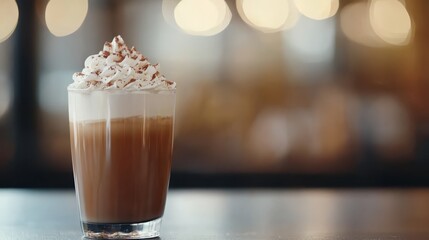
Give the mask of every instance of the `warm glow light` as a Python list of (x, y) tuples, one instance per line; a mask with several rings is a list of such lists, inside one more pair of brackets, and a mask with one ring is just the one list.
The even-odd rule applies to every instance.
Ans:
[[(297, 23), (300, 18), (301, 14), (300, 13), (294, 4), (289, 4), (289, 14), (287, 19), (283, 26), (278, 30), (287, 30), (293, 28)], [(267, 30), (266, 32), (268, 32)]]
[(45, 15), (46, 23), (48, 28), (54, 36), (66, 36), (71, 34), (79, 29), (86, 17), (88, 10), (88, 0), (51, 0), (47, 5)]
[(385, 47), (386, 43), (378, 36), (377, 36), (372, 28), (370, 23), (369, 8), (368, 4), (363, 2), (357, 2), (346, 5), (342, 10), (340, 16), (341, 29), (345, 36), (350, 40), (357, 43), (365, 46), (374, 47)]
[(404, 45), (408, 44), (411, 36), (412, 28), (412, 24), (410, 16), (407, 11), (404, 5), (400, 1), (396, 0), (372, 0), (370, 7), (370, 23), (374, 30), (377, 35), (381, 38), (388, 43), (395, 45)]
[(309, 18), (317, 20), (322, 20), (334, 16), (338, 10), (339, 6), (339, 0), (294, 0), (296, 6), (300, 13)]
[(228, 6), (224, 0), (222, 0), (223, 4), (223, 6), (221, 9), (221, 22), (219, 22), (217, 26), (210, 30), (202, 33), (202, 35), (209, 36), (214, 35), (223, 31), (230, 23), (232, 18), (232, 14)]
[[(284, 30), (286, 24), (288, 25), (288, 19), (291, 12), (290, 6), (288, 0), (272, 0), (268, 1), (264, 0), (237, 0), (237, 9), (241, 17), (246, 23), (255, 28), (264, 32), (272, 32)], [(296, 21), (290, 21), (294, 23), (289, 25), (293, 25)], [(298, 18), (295, 15), (295, 20)]]
[(208, 36), (217, 34), (226, 28), (230, 22), (232, 15), (229, 8), (224, 0), (183, 0), (174, 8), (174, 17), (178, 26), (185, 32), (193, 35)]
[(1, 0), (0, 3), (0, 42), (2, 42), (9, 38), (12, 34), (16, 27), (18, 20), (19, 16), (19, 12), (18, 7), (15, 1), (16, 0)]

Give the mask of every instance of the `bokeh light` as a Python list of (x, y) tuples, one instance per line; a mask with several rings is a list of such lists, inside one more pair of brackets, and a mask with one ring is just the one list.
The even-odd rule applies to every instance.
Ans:
[[(289, 0), (289, 13), (286, 21), (283, 26), (279, 29), (275, 29), (275, 31), (281, 31), (291, 29), (296, 26), (301, 16), (301, 14), (298, 10), (294, 4), (292, 4), (291, 0)], [(264, 31), (267, 32), (271, 32), (269, 31)]]
[(378, 36), (385, 41), (390, 44), (395, 45), (405, 45), (409, 43), (411, 37), (412, 29), (412, 24), (410, 16), (402, 2), (397, 0), (372, 0), (370, 7), (370, 23), (373, 29)]
[(83, 23), (86, 17), (88, 10), (88, 0), (51, 0), (47, 5), (45, 14), (45, 18), (47, 26), (51, 33), (56, 36), (60, 37), (69, 35), (78, 30)]
[(200, 35), (203, 36), (210, 36), (215, 35), (223, 31), (230, 23), (232, 18), (232, 14), (229, 8), (227, 7), (222, 21), (215, 27), (207, 31), (201, 32)]
[(364, 2), (355, 2), (347, 5), (343, 8), (340, 14), (340, 23), (341, 29), (345, 36), (350, 40), (361, 45), (371, 47), (383, 47), (388, 46), (380, 37), (376, 35), (370, 23), (369, 9), (369, 5)]
[(230, 23), (232, 18), (232, 14), (225, 0), (212, 0), (210, 1), (214, 2), (219, 10), (220, 16), (219, 14), (218, 22), (216, 26), (206, 31), (199, 32), (198, 35), (205, 36), (210, 36), (215, 35), (223, 31)]
[(309, 18), (317, 20), (322, 20), (334, 16), (338, 10), (339, 6), (339, 0), (294, 0), (296, 6), (300, 13)]
[(0, 42), (4, 41), (10, 37), (14, 31), (17, 25), (19, 16), (19, 12), (18, 7), (15, 1), (16, 0), (1, 0), (0, 3)]
[(236, 2), (238, 11), (242, 19), (249, 25), (261, 31), (266, 32), (274, 32), (283, 30), (287, 24), (288, 20), (291, 10), (290, 4), (288, 0), (272, 0), (268, 1), (264, 0), (237, 0)]
[(231, 21), (232, 15), (229, 8), (224, 0), (183, 0), (177, 4), (174, 10), (174, 18), (178, 26), (185, 32), (192, 35), (209, 36), (219, 33), (225, 29)]

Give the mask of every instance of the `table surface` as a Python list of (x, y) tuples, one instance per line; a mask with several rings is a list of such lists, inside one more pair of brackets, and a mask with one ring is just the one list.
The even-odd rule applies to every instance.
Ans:
[[(279, 239), (310, 239), (314, 240), (349, 239), (375, 240), (390, 239), (429, 239), (429, 189), (415, 189), (411, 190), (174, 190), (169, 192), (166, 209), (163, 221), (161, 240), (216, 240), (220, 239), (235, 240), (248, 239), (252, 240)], [(57, 240), (81, 239), (78, 210), (73, 191), (43, 190), (26, 190), (4, 189), (0, 191), (0, 240), (30, 239)]]

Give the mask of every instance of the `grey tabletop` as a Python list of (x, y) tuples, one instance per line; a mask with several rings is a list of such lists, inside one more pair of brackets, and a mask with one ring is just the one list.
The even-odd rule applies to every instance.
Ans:
[[(412, 190), (227, 190), (210, 191), (206, 190), (174, 190), (169, 192), (166, 209), (163, 221), (161, 239), (166, 240), (187, 240), (191, 239), (206, 240), (226, 239), (231, 240), (249, 239), (253, 240), (278, 239), (310, 239), (314, 240), (341, 239), (380, 239), (429, 239), (429, 190), (416, 189)], [(57, 240), (81, 239), (78, 210), (73, 191), (42, 190), (25, 190), (3, 189), (0, 193), (0, 240), (30, 239)]]

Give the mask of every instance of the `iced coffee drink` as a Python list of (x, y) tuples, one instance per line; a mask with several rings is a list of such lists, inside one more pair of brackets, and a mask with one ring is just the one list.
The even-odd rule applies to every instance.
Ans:
[(117, 238), (136, 239), (155, 237), (159, 235), (160, 225), (164, 210), (169, 180), (172, 154), (175, 101), (175, 83), (168, 80), (159, 73), (158, 65), (153, 65), (141, 54), (133, 48), (128, 48), (121, 37), (117, 36), (110, 42), (106, 42), (102, 51), (87, 58), (83, 71), (73, 75), (74, 82), (68, 87), (69, 97), (69, 111), (71, 147), (75, 185), (79, 206), (83, 231), (86, 238)]

